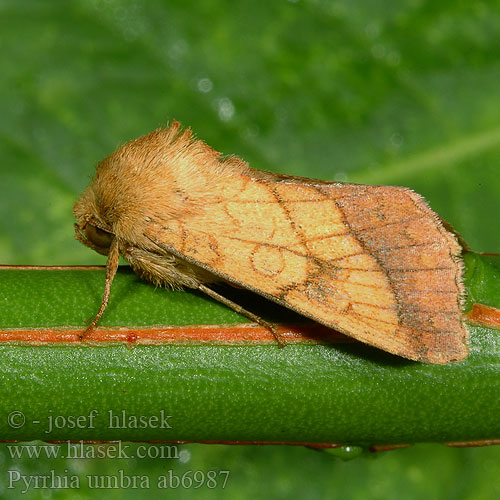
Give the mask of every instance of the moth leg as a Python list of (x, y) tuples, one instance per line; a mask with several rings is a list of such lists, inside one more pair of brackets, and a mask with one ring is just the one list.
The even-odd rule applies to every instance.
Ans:
[(125, 258), (130, 264), (135, 272), (141, 277), (158, 285), (163, 285), (178, 289), (184, 287), (199, 290), (207, 295), (246, 317), (271, 331), (277, 342), (280, 347), (284, 347), (285, 343), (282, 339), (274, 326), (268, 322), (237, 304), (202, 284), (201, 281), (209, 282), (213, 282), (213, 275), (201, 269), (179, 260), (171, 254), (159, 255), (155, 253), (129, 246), (123, 254)]
[(245, 316), (249, 319), (264, 327), (270, 329), (278, 344), (280, 348), (286, 345), (275, 327), (270, 323), (253, 313), (245, 309), (239, 305), (227, 298), (219, 294), (201, 283), (197, 285), (197, 289), (204, 293), (210, 297), (218, 301), (232, 309), (236, 312), (241, 314)]
[(90, 324), (78, 337), (80, 341), (94, 329), (105, 310), (107, 306), (109, 299), (111, 289), (111, 285), (117, 271), (119, 262), (119, 250), (117, 238), (113, 238), (110, 246), (106, 268), (106, 274), (104, 291), (101, 305), (98, 312)]

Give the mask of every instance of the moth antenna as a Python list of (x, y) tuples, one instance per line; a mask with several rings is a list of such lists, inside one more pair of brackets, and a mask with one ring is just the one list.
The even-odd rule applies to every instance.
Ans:
[(96, 315), (90, 324), (79, 336), (79, 340), (82, 340), (94, 329), (106, 308), (109, 300), (112, 282), (116, 274), (119, 262), (119, 251), (117, 238), (115, 236), (110, 245), (106, 267), (106, 276), (103, 296), (100, 308)]
[(285, 347), (286, 344), (278, 332), (275, 326), (253, 313), (249, 311), (227, 298), (202, 284), (198, 284), (198, 289), (210, 297), (218, 301), (237, 312), (245, 316), (249, 319), (270, 330), (278, 343), (279, 347)]

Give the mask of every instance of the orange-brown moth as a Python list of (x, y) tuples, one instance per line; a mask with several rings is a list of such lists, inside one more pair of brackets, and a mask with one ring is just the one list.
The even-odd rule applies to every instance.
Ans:
[(255, 170), (235, 156), (224, 157), (175, 122), (123, 145), (99, 164), (93, 181), (74, 206), (76, 238), (99, 253), (108, 256), (104, 294), (100, 310), (89, 328), (95, 327), (107, 304), (120, 253), (139, 276), (156, 284), (174, 288), (185, 287), (201, 290), (259, 321), (255, 316), (220, 296), (206, 285), (212, 283), (225, 282), (246, 288), (316, 321), (368, 344), (410, 359), (440, 364), (464, 359), (467, 355), (468, 332), (462, 316), (462, 307), (465, 293), (462, 278), (461, 247), (455, 235), (449, 231), (420, 195), (407, 188), (387, 186), (371, 186), (321, 181)]

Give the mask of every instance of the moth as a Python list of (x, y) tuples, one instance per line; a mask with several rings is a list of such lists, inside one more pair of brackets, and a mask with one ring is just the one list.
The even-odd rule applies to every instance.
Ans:
[(462, 277), (461, 246), (457, 237), (430, 208), (420, 195), (405, 187), (359, 185), (302, 178), (252, 169), (244, 160), (234, 156), (224, 156), (193, 136), (192, 132), (175, 122), (125, 144), (98, 164), (94, 179), (74, 206), (76, 239), (97, 252), (107, 256), (106, 279), (101, 306), (89, 329), (96, 325), (108, 302), (112, 283), (121, 254), (141, 278), (165, 287), (197, 289), (272, 328), (269, 324), (214, 291), (210, 285), (223, 282), (243, 287), (315, 321), (368, 344), (403, 357), (424, 362), (441, 364), (464, 359), (467, 355), (468, 330), (461, 315), (465, 292)]

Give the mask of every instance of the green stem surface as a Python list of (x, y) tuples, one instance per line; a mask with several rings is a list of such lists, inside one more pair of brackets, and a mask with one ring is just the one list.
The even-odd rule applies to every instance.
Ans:
[[(189, 342), (132, 346), (126, 343), (47, 343), (40, 345), (0, 341), (0, 436), (2, 440), (136, 440), (319, 443), (336, 443), (360, 445), (487, 440), (500, 438), (500, 331), (471, 324), (470, 356), (463, 362), (440, 366), (408, 361), (359, 343), (316, 344), (307, 342), (280, 347), (268, 342), (229, 345)], [(0, 268), (0, 337), (12, 329), (83, 328), (97, 310), (103, 288), (104, 270), (49, 270)], [(248, 321), (212, 300), (190, 292), (169, 292), (140, 281), (128, 268), (120, 268), (113, 286), (110, 303), (100, 325), (118, 327), (168, 325), (236, 324)], [(500, 259), (470, 253), (465, 255), (468, 310), (476, 302), (500, 308)], [(244, 292), (234, 292), (231, 298), (268, 319), (285, 323), (296, 322), (298, 316)]]

